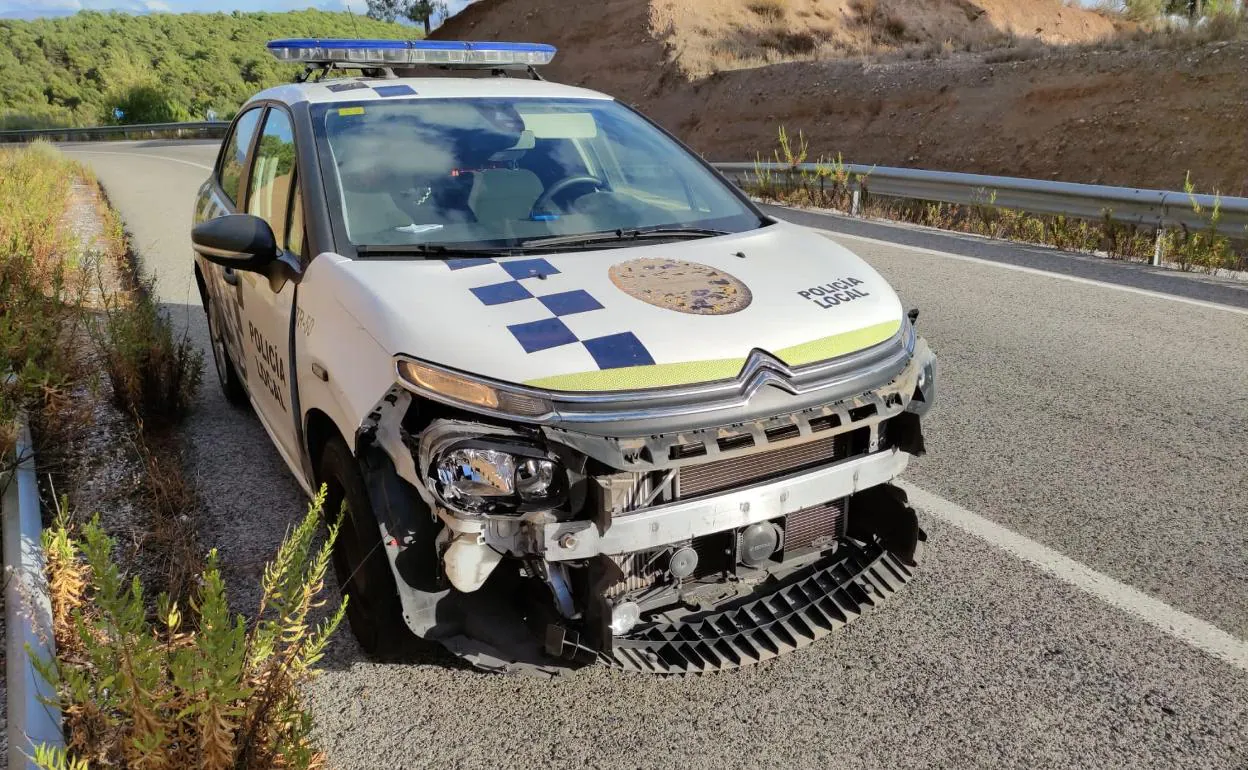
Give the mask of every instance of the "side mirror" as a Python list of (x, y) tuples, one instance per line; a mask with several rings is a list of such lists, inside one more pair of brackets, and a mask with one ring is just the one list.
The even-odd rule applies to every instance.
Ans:
[(261, 271), (280, 255), (275, 237), (268, 223), (259, 217), (248, 214), (233, 214), (212, 219), (196, 225), (192, 230), (191, 238), (194, 250), (214, 263), (237, 270)]

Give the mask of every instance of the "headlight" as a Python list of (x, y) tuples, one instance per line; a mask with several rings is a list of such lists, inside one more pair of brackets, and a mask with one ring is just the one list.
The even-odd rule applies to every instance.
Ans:
[(561, 503), (565, 492), (566, 473), (556, 461), (539, 455), (535, 448), (483, 446), (480, 441), (451, 447), (439, 453), (434, 462), (434, 471), (441, 495), (448, 503), (463, 510), (476, 513), (509, 514), (554, 507)]
[(399, 360), (397, 364), (398, 373), (403, 382), (423, 393), (486, 410), (524, 417), (540, 417), (552, 412), (552, 407), (548, 402), (540, 398), (495, 387), (471, 378), (408, 360)]

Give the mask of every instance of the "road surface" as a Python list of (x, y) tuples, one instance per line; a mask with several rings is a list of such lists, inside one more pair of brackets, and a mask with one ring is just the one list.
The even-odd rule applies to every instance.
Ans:
[[(920, 329), (941, 357), (938, 405), (926, 424), (930, 452), (906, 476), (931, 541), (918, 578), (877, 611), (827, 640), (760, 667), (713, 676), (663, 679), (591, 669), (553, 682), (479, 674), (444, 660), (382, 665), (364, 659), (346, 632), (340, 634), (309, 696), (331, 764), (339, 768), (544, 766), (587, 767), (1248, 767), (1248, 311), (1244, 286), (924, 231), (784, 212), (807, 224), (844, 231), (831, 235), (867, 258), (921, 314)], [(194, 467), (204, 504), (203, 541), (220, 549), (235, 599), (251, 607), (260, 566), (306, 503), (254, 416), (227, 406), (209, 375), (188, 432)], [(215, 144), (142, 142), (66, 146), (94, 169), (131, 230), (145, 271), (156, 275), (159, 296), (206, 352), (206, 332), (193, 284), (188, 236), (193, 195), (215, 157)]]

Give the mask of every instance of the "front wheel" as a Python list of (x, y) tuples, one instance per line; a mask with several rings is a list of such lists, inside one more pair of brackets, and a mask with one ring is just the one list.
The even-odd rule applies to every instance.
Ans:
[(333, 553), (333, 563), (341, 590), (348, 599), (347, 616), (353, 634), (365, 652), (370, 656), (389, 657), (405, 652), (413, 638), (402, 617), (402, 607), (393, 573), (382, 542), (381, 534), (358, 463), (343, 439), (335, 437), (326, 445), (321, 457), (319, 479), (326, 486), (325, 515), (331, 522), (341, 513), (341, 523)]
[(248, 394), (231, 360), (225, 343), (223, 326), (216, 303), (209, 299), (205, 302), (210, 345), (219, 382), (222, 392), (228, 402), (236, 406), (247, 406), (249, 402)]

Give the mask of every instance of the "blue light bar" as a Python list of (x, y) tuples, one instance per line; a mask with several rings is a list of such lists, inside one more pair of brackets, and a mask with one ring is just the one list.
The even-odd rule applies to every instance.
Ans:
[(281, 61), (314, 64), (338, 64), (373, 67), (418, 66), (464, 66), (468, 67), (525, 65), (539, 66), (551, 63), (556, 53), (555, 47), (545, 44), (494, 42), (486, 42), (320, 39), (283, 39), (267, 43), (268, 52)]

